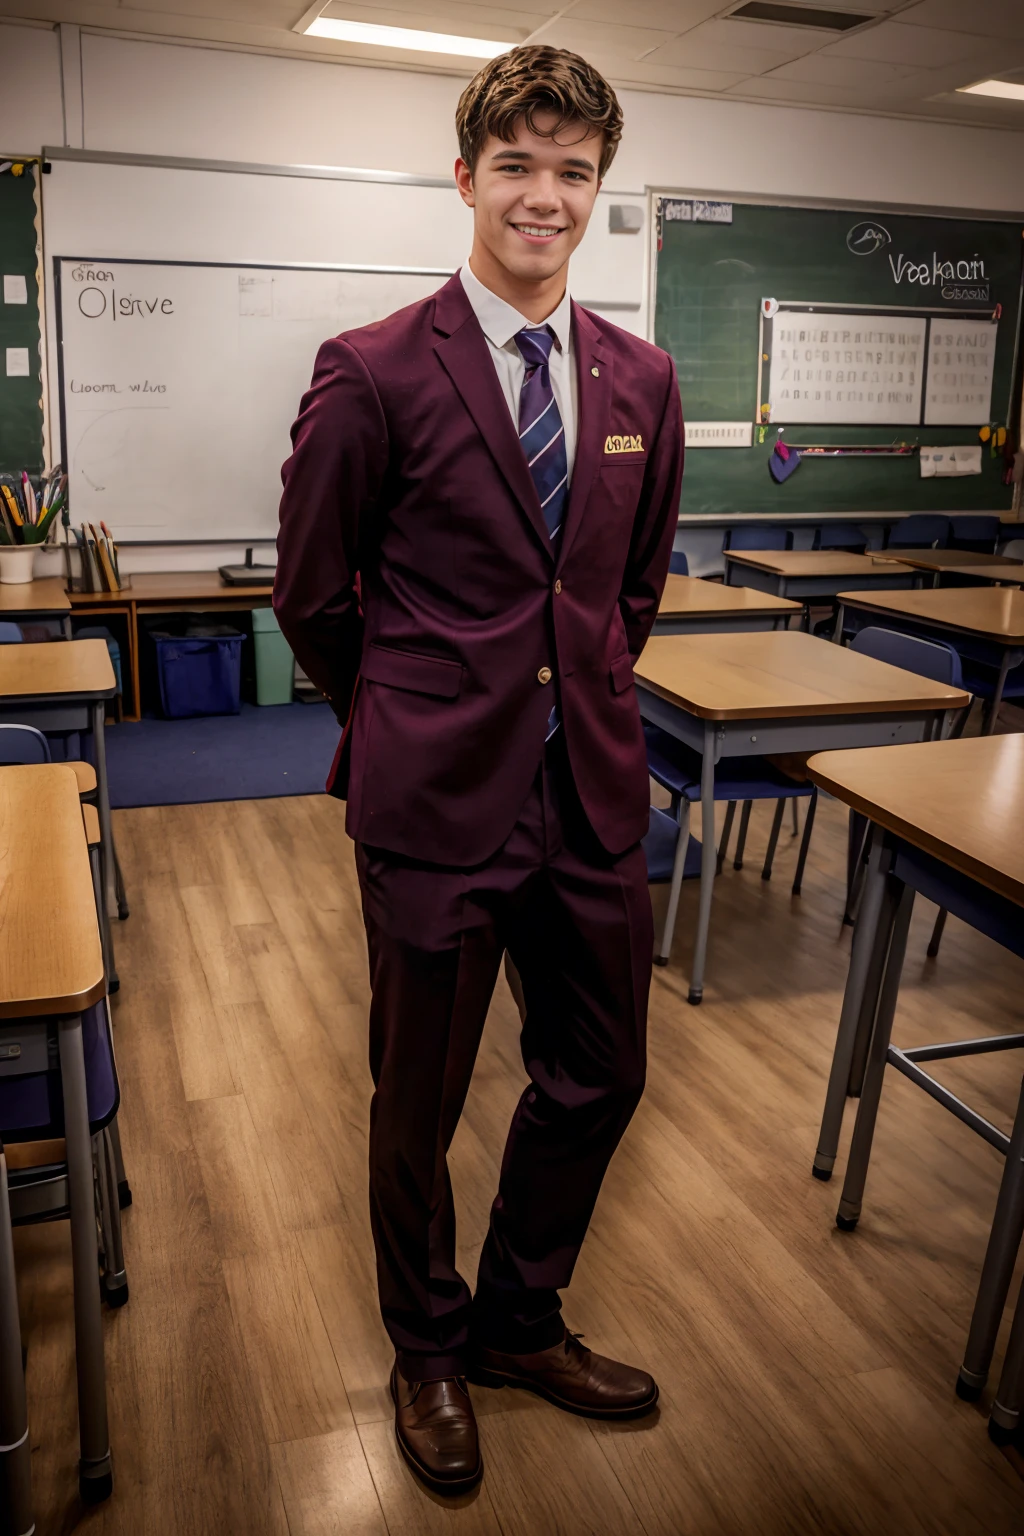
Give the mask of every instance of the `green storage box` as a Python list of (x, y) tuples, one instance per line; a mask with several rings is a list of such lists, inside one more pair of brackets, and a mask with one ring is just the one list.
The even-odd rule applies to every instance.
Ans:
[(281, 631), (272, 609), (268, 607), (252, 610), (256, 667), (257, 705), (280, 705), (292, 702), (294, 675), (294, 658), (290, 648)]

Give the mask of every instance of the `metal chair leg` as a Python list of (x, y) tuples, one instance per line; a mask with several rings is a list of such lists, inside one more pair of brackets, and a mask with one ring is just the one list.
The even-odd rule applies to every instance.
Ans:
[(112, 836), (111, 849), (115, 880), (115, 894), (119, 920), (124, 921), (130, 916), (124, 879), (115, 843)]
[(721, 874), (727, 853), (736, 806), (736, 802), (730, 801), (727, 805), (721, 837), (718, 849), (716, 868), (716, 874)]
[(741, 870), (743, 866), (743, 857), (747, 833), (752, 807), (752, 801), (748, 800), (743, 802), (737, 843), (733, 866), (735, 870)]
[(992, 1406), (989, 1424), (989, 1436), (996, 1444), (1005, 1445), (1013, 1439), (1021, 1423), (1022, 1400), (1024, 1396), (1024, 1281), (1021, 1290), (1015, 1311), (999, 1386)]
[[(686, 799), (681, 799), (679, 806), (678, 818), (679, 826), (665, 920), (661, 940), (654, 958), (654, 963), (663, 966), (668, 965), (670, 957), (689, 840), (690, 804)], [(713, 825), (709, 836), (714, 837)]]
[(132, 1204), (132, 1194), (125, 1168), (122, 1152), (117, 1115), (115, 1116), (108, 1128), (116, 1182), (119, 1208), (123, 1210)]
[(68, 1176), (73, 1276), (80, 1447), (79, 1490), (84, 1503), (93, 1504), (108, 1497), (112, 1487), (99, 1281), (96, 1259), (96, 1235), (92, 1153), (89, 1126), (81, 1015), (60, 1019), (58, 1036), (65, 1118), (65, 1136)]
[(108, 1305), (114, 1308), (124, 1305), (130, 1296), (124, 1262), (117, 1184), (108, 1134), (105, 1129), (94, 1138), (96, 1157), (98, 1203), (104, 1255), (103, 1293)]
[(114, 963), (113, 946), (109, 916), (103, 899), (102, 886), (101, 862), (98, 848), (93, 847), (89, 851), (90, 864), (101, 944), (101, 949), (108, 992), (112, 993), (118, 991), (119, 983)]
[(851, 811), (850, 847), (848, 872), (847, 899), (843, 917), (843, 925), (853, 925), (856, 919), (864, 881), (864, 859), (869, 831), (869, 824), (866, 818)]
[(35, 1529), (32, 1512), (29, 1428), (28, 1424), (16, 1277), (9, 1202), (6, 1159), (0, 1143), (0, 1519), (14, 1536), (28, 1536)]
[(931, 937), (927, 949), (927, 956), (934, 959), (938, 954), (948, 912), (946, 908), (940, 908), (937, 914)]
[(843, 1230), (853, 1230), (859, 1219), (881, 1093), (915, 893), (913, 889), (889, 876), (889, 884), (901, 887), (865, 1075), (836, 1223)]
[(1022, 1079), (1020, 1097), (998, 1194), (964, 1358), (957, 1382), (957, 1395), (970, 1400), (977, 1398), (985, 1384), (1024, 1229), (1024, 1083)]
[(780, 798), (777, 802), (761, 877), (765, 881), (770, 880), (772, 871), (774, 857), (785, 809), (785, 800)]
[(805, 821), (804, 828), (792, 890), (792, 895), (800, 895), (802, 887), (802, 883), (815, 817), (818, 794), (816, 785), (810, 795)]
[(792, 815), (792, 831), (791, 835), (795, 837), (799, 835), (799, 822), (798, 801), (795, 796), (790, 800)]

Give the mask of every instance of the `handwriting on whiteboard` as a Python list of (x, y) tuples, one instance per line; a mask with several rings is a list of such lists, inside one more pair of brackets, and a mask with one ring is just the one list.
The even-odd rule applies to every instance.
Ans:
[(772, 421), (799, 423), (901, 424), (920, 421), (926, 322), (923, 318), (814, 312), (810, 314), (781, 311), (774, 321), (771, 356)]
[(977, 426), (990, 422), (997, 327), (996, 322), (951, 318), (932, 321), (929, 342), (929, 352), (925, 399), (925, 424)]

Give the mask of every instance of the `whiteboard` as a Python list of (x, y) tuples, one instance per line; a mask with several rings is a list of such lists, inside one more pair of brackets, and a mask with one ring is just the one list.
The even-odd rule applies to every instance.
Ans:
[(931, 320), (924, 420), (926, 425), (980, 426), (991, 421), (997, 322), (985, 320), (943, 318)]
[(915, 424), (920, 422), (924, 373), (927, 320), (917, 316), (787, 311), (781, 307), (773, 322), (771, 354), (771, 421), (798, 424)]
[(106, 522), (116, 539), (130, 541), (273, 539), (277, 531), (281, 465), (290, 452), (289, 429), (310, 379), (317, 350), (324, 338), (376, 320), (439, 289), (445, 273), (304, 269), (61, 258), (57, 259), (62, 388), (62, 453), (69, 477), (69, 503), (74, 521)]

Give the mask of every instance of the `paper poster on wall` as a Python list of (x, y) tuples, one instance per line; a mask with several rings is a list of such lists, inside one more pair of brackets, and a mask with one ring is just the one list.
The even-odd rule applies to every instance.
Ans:
[(3, 274), (3, 301), (5, 305), (27, 305), (28, 301), (27, 279), (24, 274)]
[(28, 347), (6, 347), (6, 377), (30, 377), (29, 351)]
[(997, 333), (997, 322), (966, 318), (932, 319), (930, 328), (924, 421), (926, 425), (980, 426), (990, 421)]
[(982, 450), (980, 444), (968, 445), (961, 444), (947, 447), (935, 446), (922, 446), (919, 453), (921, 478), (948, 477), (982, 474), (981, 458)]
[(920, 422), (927, 320), (919, 317), (837, 313), (828, 311), (798, 312), (780, 309), (772, 322), (771, 371), (771, 419), (779, 423), (897, 425)]

